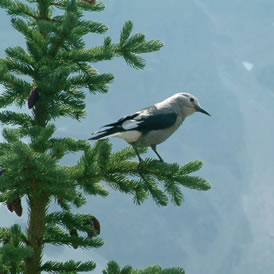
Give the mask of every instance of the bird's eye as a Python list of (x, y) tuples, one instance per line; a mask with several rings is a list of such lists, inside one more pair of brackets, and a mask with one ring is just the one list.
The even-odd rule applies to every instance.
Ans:
[(192, 102), (194, 102), (194, 98), (191, 97), (190, 100)]

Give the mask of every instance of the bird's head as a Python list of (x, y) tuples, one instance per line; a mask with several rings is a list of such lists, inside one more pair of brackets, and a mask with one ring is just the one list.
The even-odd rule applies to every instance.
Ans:
[(189, 93), (177, 93), (176, 95), (175, 93), (176, 98), (180, 103), (181, 108), (182, 108), (185, 115), (190, 115), (194, 113), (195, 112), (200, 112), (205, 114), (211, 116), (208, 112), (201, 107), (197, 98), (191, 94)]

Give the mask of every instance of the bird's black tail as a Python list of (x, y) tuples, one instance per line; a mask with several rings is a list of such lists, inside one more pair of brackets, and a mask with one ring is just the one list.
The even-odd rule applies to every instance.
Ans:
[(93, 134), (94, 136), (88, 139), (89, 140), (98, 140), (110, 137), (110, 136), (120, 132), (122, 130), (116, 127), (110, 127), (112, 128), (103, 129), (105, 130), (98, 131)]

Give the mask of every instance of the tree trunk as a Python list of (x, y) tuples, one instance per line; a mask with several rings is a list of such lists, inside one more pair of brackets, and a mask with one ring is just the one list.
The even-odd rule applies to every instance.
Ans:
[(29, 208), (30, 212), (29, 217), (29, 224), (27, 233), (29, 244), (32, 248), (34, 252), (32, 256), (25, 261), (25, 274), (41, 274), (40, 266), (41, 268), (41, 262), (43, 246), (43, 237), (45, 229), (45, 221), (46, 213), (48, 202), (48, 197), (40, 192), (39, 194), (37, 193), (29, 198)]

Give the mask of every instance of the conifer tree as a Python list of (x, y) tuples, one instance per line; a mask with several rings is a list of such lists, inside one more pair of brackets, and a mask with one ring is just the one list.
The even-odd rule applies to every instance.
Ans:
[[(139, 205), (150, 196), (158, 206), (166, 206), (170, 200), (176, 205), (181, 205), (183, 198), (181, 186), (199, 190), (207, 190), (211, 187), (207, 181), (190, 173), (200, 170), (202, 161), (194, 161), (182, 166), (175, 163), (170, 164), (148, 159), (140, 163), (134, 160), (136, 155), (133, 149), (129, 147), (113, 154), (111, 144), (107, 141), (102, 141), (92, 144), (85, 140), (77, 140), (70, 137), (59, 138), (55, 137), (55, 120), (64, 117), (80, 120), (86, 116), (85, 98), (87, 94), (106, 93), (109, 85), (115, 77), (109, 73), (99, 73), (92, 65), (97, 62), (122, 57), (134, 69), (144, 69), (145, 62), (141, 54), (159, 50), (164, 45), (158, 40), (146, 40), (145, 34), (139, 33), (133, 34), (133, 24), (130, 20), (123, 25), (120, 35), (120, 41), (114, 43), (110, 37), (106, 36), (102, 45), (86, 48), (83, 37), (91, 33), (104, 34), (109, 29), (105, 24), (86, 19), (83, 12), (98, 12), (104, 9), (103, 2), (88, 0), (0, 0), (0, 7), (6, 10), (11, 17), (12, 26), (25, 37), (25, 46), (8, 47), (5, 52), (6, 57), (0, 59), (0, 83), (3, 88), (0, 98), (0, 120), (2, 124), (4, 142), (0, 143), (0, 202), (5, 203), (9, 210), (21, 217), (23, 209), (21, 201), (26, 198), (28, 217), (27, 231), (22, 231), (19, 225), (0, 229), (0, 273), (21, 273), (32, 274), (44, 271), (58, 273), (74, 273), (93, 270), (96, 266), (94, 261), (82, 262), (71, 260), (64, 262), (47, 261), (42, 263), (43, 249), (46, 244), (67, 245), (76, 248), (95, 248), (103, 245), (103, 241), (100, 237), (100, 216), (72, 213), (71, 209), (85, 204), (87, 196), (99, 195), (105, 198), (108, 194), (105, 184), (116, 190), (132, 196), (135, 203)], [(83, 152), (77, 164), (73, 166), (61, 165), (61, 158), (72, 152)], [(151, 267), (158, 273), (183, 273), (182, 269), (161, 270), (159, 266)], [(128, 266), (121, 270), (121, 273), (154, 273), (135, 270)], [(111, 269), (120, 269), (117, 263), (110, 261), (104, 273), (111, 273)], [(48, 209), (51, 203), (57, 203), (61, 210), (50, 213)], [(16, 106), (17, 111), (7, 110), (8, 106)], [(29, 111), (23, 111), (22, 107), (28, 105)]]
[(162, 267), (158, 265), (151, 266), (144, 269), (134, 269), (130, 266), (128, 265), (124, 267), (121, 269), (117, 262), (113, 261), (110, 261), (107, 266), (106, 269), (103, 270), (103, 274), (150, 274), (185, 274), (185, 271), (181, 268), (180, 267), (172, 268), (162, 269)]

